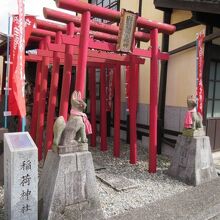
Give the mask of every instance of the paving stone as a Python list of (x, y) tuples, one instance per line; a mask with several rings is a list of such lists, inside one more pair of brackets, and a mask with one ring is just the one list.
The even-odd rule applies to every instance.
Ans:
[(94, 167), (95, 171), (98, 171), (106, 169), (106, 168), (103, 164), (96, 162), (92, 162), (94, 163)]
[(96, 174), (97, 177), (103, 182), (111, 187), (117, 191), (122, 191), (130, 189), (137, 188), (138, 186), (139, 185), (125, 177), (121, 176), (121, 177), (118, 176), (108, 175), (104, 173), (100, 173), (102, 174)]

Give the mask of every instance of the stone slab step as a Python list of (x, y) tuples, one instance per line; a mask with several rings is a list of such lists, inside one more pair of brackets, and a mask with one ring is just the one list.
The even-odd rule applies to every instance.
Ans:
[(118, 192), (135, 188), (139, 187), (137, 186), (139, 185), (125, 177), (122, 176), (120, 177), (109, 174), (102, 173), (100, 174), (96, 174), (97, 178), (98, 178), (104, 183), (108, 185)]

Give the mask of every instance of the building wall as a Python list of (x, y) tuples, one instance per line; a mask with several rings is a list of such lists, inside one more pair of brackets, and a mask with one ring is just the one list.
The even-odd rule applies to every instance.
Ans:
[[(145, 63), (144, 65), (140, 65), (139, 86), (139, 103), (142, 104), (149, 104), (149, 86), (150, 74), (149, 76), (150, 70), (150, 64), (149, 59), (146, 59)], [(155, 20), (162, 22), (163, 20), (163, 12), (154, 8), (153, 0), (143, 0), (142, 3), (142, 16), (148, 19)], [(138, 12), (139, 4), (139, 0), (133, 0), (128, 2), (127, 0), (120, 0), (120, 9), (124, 8), (128, 10), (130, 10), (134, 12)], [(124, 97), (124, 93), (125, 89), (123, 88), (125, 80), (125, 68), (122, 67), (122, 102), (126, 101), (125, 100)], [(149, 43), (145, 43), (141, 42), (141, 48), (146, 49), (151, 45)], [(161, 45), (161, 35), (160, 33), (159, 41), (159, 45)]]
[[(137, 123), (147, 125), (149, 125), (149, 105), (150, 75), (150, 59), (146, 59), (145, 64), (141, 65), (140, 64), (139, 81), (139, 95), (138, 100), (139, 100), (137, 116)], [(143, 17), (147, 19), (156, 20), (162, 22), (163, 20), (163, 12), (154, 8), (153, 0), (142, 0), (142, 10), (141, 12)], [(125, 101), (125, 67), (122, 66), (122, 76), (121, 93), (122, 101), (121, 118), (122, 120), (126, 120), (127, 113), (126, 108), (127, 108), (127, 104)], [(134, 12), (138, 12), (139, 8), (139, 0), (135, 0), (129, 1), (129, 5), (127, 0), (120, 0), (120, 9), (124, 8), (128, 10), (130, 10)], [(141, 42), (141, 45), (140, 45), (142, 49), (148, 49), (151, 43), (147, 43)], [(160, 33), (159, 38), (159, 45), (161, 46), (162, 39), (162, 35)], [(122, 134), (121, 138), (126, 138)]]
[[(168, 63), (168, 71), (165, 114), (165, 128), (169, 130), (182, 131), (184, 118), (186, 110), (186, 99), (187, 95), (194, 94), (196, 93), (196, 48), (194, 47), (171, 56)], [(143, 124), (149, 124), (149, 90), (150, 72), (149, 59), (146, 59), (145, 64), (140, 67), (139, 96), (139, 105), (137, 117), (137, 122)], [(205, 31), (205, 26), (201, 25), (175, 32), (173, 35), (170, 35), (169, 51), (173, 50), (179, 47), (196, 40), (196, 34), (202, 31)], [(154, 8), (153, 0), (143, 0), (142, 7), (142, 16), (148, 19), (154, 20), (162, 22), (163, 20), (163, 12)], [(186, 11), (174, 10), (171, 19), (171, 23), (174, 24), (188, 19), (192, 16), (191, 12)], [(125, 8), (130, 9), (130, 7), (125, 4), (126, 0), (121, 0), (121, 9), (125, 5)], [(141, 43), (141, 48), (149, 48), (149, 43)], [(162, 39), (161, 41), (162, 36), (160, 33), (159, 38), (159, 44), (161, 47)], [(124, 93), (124, 80), (123, 78), (122, 89), (122, 93)], [(139, 4), (135, 1), (137, 5), (131, 7), (137, 9)], [(123, 114), (124, 110), (122, 110), (123, 117), (125, 118), (125, 113)], [(122, 99), (122, 103), (126, 100)], [(127, 104), (123, 104), (124, 108)]]
[[(212, 44), (219, 45), (220, 45), (220, 38), (216, 38), (218, 39), (214, 39), (212, 42)], [(220, 30), (220, 28), (218, 28), (214, 27), (213, 29), (213, 33), (219, 32)]]
[[(165, 128), (170, 130), (181, 131), (183, 126), (183, 120), (186, 109), (186, 97), (190, 94), (195, 94), (196, 88), (196, 48), (192, 48), (182, 52), (171, 56), (168, 63), (168, 69), (167, 90), (166, 97), (165, 120)], [(149, 104), (150, 60), (147, 58), (145, 64), (140, 66), (139, 85), (139, 101), (137, 118), (137, 122), (143, 124), (149, 124)], [(176, 32), (170, 36), (169, 52), (170, 51), (193, 41), (196, 39), (196, 33), (205, 30), (205, 26), (201, 25)], [(163, 22), (163, 12), (154, 8), (153, 0), (142, 0), (142, 16), (146, 18), (146, 19), (155, 20), (159, 22)], [(127, 111), (126, 110), (127, 106), (125, 96), (125, 67), (122, 66), (122, 77), (121, 90), (122, 112), (121, 110), (122, 120), (126, 120)], [(176, 10), (174, 10), (171, 19), (171, 23), (174, 24), (185, 20), (191, 18), (191, 12)], [(130, 1), (124, 0), (120, 0), (120, 9), (124, 8), (138, 13), (139, 5), (139, 0), (134, 0)], [(150, 46), (149, 43), (141, 43), (141, 48), (146, 49)], [(159, 36), (159, 45), (161, 48), (162, 40), (162, 33)]]
[(127, 10), (134, 11), (132, 12), (138, 13), (139, 4), (139, 0), (134, 0), (130, 1), (124, 0), (120, 0), (120, 9), (124, 9), (123, 8)]
[[(195, 94), (196, 88), (196, 48), (192, 48), (185, 51), (171, 56), (168, 63), (168, 69), (167, 90), (166, 97), (165, 120), (165, 128), (170, 130), (181, 131), (183, 127), (183, 121), (186, 110), (186, 97), (190, 94)], [(150, 60), (147, 58), (145, 64), (140, 66), (139, 97), (139, 105), (137, 117), (137, 122), (143, 124), (149, 124), (149, 92), (150, 70)], [(195, 34), (205, 29), (204, 25), (199, 25), (185, 30), (176, 32), (170, 36), (169, 52), (170, 51), (193, 41), (197, 38)], [(148, 19), (155, 20), (161, 22), (163, 21), (163, 12), (154, 8), (153, 0), (143, 0), (142, 5), (142, 16)], [(191, 12), (174, 10), (171, 19), (171, 23), (174, 24), (190, 18), (192, 16)], [(138, 11), (138, 1), (132, 1), (132, 6), (125, 0), (121, 0), (121, 8), (125, 8), (134, 12)], [(122, 67), (122, 102), (125, 102), (124, 93), (125, 69)], [(149, 48), (149, 43), (141, 43), (141, 48)], [(162, 41), (162, 33), (159, 36), (159, 42), (160, 48)], [(124, 119), (126, 114), (122, 109), (122, 114)], [(123, 103), (124, 109), (127, 104)]]
[[(182, 131), (183, 127), (183, 123), (186, 110), (186, 99), (187, 95), (196, 94), (196, 48), (194, 47), (189, 49), (170, 56), (168, 64), (167, 84), (166, 97), (165, 120), (165, 128), (169, 130)], [(200, 25), (180, 31), (175, 32), (174, 34), (170, 36), (169, 51), (171, 51), (184, 45), (188, 43), (192, 42), (196, 40), (196, 34), (202, 31), (205, 31), (205, 26), (201, 25)], [(192, 16), (191, 12), (185, 11), (174, 10), (171, 19), (171, 23), (174, 24), (188, 19)]]
[[(166, 105), (171, 106), (186, 107), (186, 96), (191, 94), (195, 94), (196, 88), (196, 48), (194, 47), (179, 53), (175, 54), (171, 56), (168, 65), (168, 77), (167, 88), (166, 101)], [(205, 26), (201, 25), (175, 32), (174, 34), (170, 36), (169, 51), (170, 51), (193, 41), (196, 39), (196, 33), (198, 33), (205, 30)], [(172, 17), (171, 22), (173, 24), (191, 18), (191, 12), (181, 11), (176, 10), (172, 13)]]

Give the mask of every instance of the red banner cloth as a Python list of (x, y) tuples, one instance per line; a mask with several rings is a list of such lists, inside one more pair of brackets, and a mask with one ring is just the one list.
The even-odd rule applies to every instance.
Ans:
[(126, 82), (125, 85), (126, 83), (125, 90), (125, 95), (127, 102), (127, 109), (129, 112), (130, 108), (130, 102), (129, 98), (130, 94), (129, 95), (130, 87), (130, 79), (129, 81), (130, 77), (130, 71), (131, 73), (130, 68), (130, 66), (126, 66), (126, 80), (125, 78)]
[(106, 83), (106, 100), (107, 98), (106, 103), (106, 111), (111, 111), (112, 107), (112, 102), (114, 94), (114, 81), (113, 76), (114, 78), (114, 73), (112, 68), (107, 68)]
[(197, 41), (197, 47), (198, 45), (197, 52), (197, 71), (198, 69), (197, 78), (197, 92), (198, 102), (197, 111), (202, 115), (203, 115), (204, 107), (203, 108), (204, 100), (204, 96), (203, 79), (203, 74), (204, 56), (203, 48), (204, 36), (205, 38), (204, 33), (200, 33), (198, 36)]
[(11, 115), (17, 115), (23, 117), (26, 115), (25, 94), (25, 47), (31, 34), (32, 29), (35, 23), (35, 16), (24, 16), (24, 5), (23, 0), (18, 0), (18, 10), (19, 14), (13, 16), (12, 31), (12, 37), (10, 43), (10, 63), (11, 61), (10, 67), (9, 88), (11, 89), (9, 92), (9, 100), (8, 109), (11, 113)]

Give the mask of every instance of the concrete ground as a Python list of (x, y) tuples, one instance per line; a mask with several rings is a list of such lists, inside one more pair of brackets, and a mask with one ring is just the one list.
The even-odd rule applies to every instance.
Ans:
[[(172, 220), (220, 220), (220, 177), (208, 183), (203, 184), (199, 186), (191, 188), (183, 192), (155, 202), (145, 206), (117, 216), (112, 217), (108, 220)], [(213, 157), (217, 173), (220, 176), (220, 152), (213, 153)], [(171, 156), (173, 152), (165, 152), (166, 155)], [(167, 149), (171, 149), (170, 147)]]
[(144, 207), (136, 209), (118, 216), (113, 217), (108, 220), (172, 220), (220, 220), (220, 179), (218, 176), (216, 179), (208, 183), (195, 187), (189, 189), (181, 193), (175, 195), (150, 204)]

